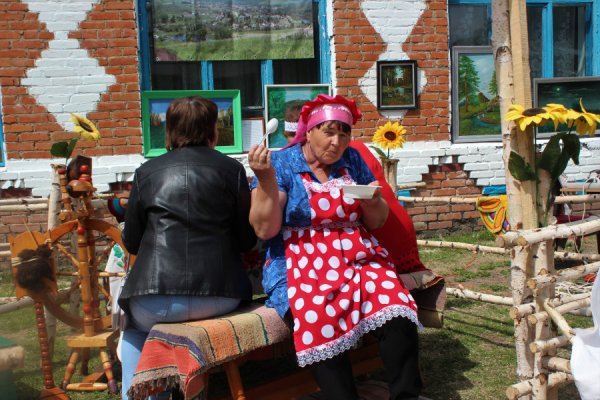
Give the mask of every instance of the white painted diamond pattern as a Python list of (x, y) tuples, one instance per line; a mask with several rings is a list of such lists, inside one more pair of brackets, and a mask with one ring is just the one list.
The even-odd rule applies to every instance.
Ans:
[(30, 11), (38, 13), (40, 22), (45, 23), (48, 30), (54, 34), (54, 38), (49, 43), (48, 47), (35, 62), (35, 67), (26, 71), (26, 77), (22, 79), (21, 84), (27, 88), (30, 95), (47, 108), (50, 113), (54, 115), (58, 123), (66, 130), (72, 130), (73, 124), (69, 122), (70, 112), (85, 115), (90, 112), (95, 111), (100, 98), (116, 80), (114, 76), (106, 73), (104, 67), (100, 66), (98, 60), (89, 56), (87, 50), (81, 48), (78, 40), (68, 38), (69, 32), (77, 30), (80, 22), (86, 19), (87, 14), (99, 0), (21, 0), (28, 5)]

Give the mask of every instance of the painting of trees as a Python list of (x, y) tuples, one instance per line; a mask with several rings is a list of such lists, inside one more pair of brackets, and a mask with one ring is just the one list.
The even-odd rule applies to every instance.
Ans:
[(473, 104), (477, 103), (478, 88), (480, 81), (480, 79), (472, 59), (467, 56), (460, 56), (458, 69), (459, 81), (462, 83), (459, 87), (459, 98), (464, 100), (465, 111), (468, 112), (469, 104)]

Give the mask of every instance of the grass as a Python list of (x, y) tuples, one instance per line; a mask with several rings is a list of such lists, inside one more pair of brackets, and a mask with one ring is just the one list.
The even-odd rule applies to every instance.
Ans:
[[(449, 298), (445, 314), (445, 326), (441, 329), (426, 328), (420, 335), (421, 362), (425, 385), (423, 395), (434, 400), (492, 400), (503, 399), (506, 388), (516, 382), (516, 360), (513, 335), (513, 323), (508, 314), (508, 308), (469, 300)], [(473, 290), (505, 296), (509, 296), (508, 284), (509, 280), (508, 256), (489, 254), (474, 255), (468, 251), (448, 249), (420, 248), (420, 255), (425, 264), (446, 277), (449, 284), (453, 286), (459, 283)], [(40, 370), (39, 349), (33, 309), (28, 308), (0, 316), (0, 335), (11, 339), (26, 349), (25, 367), (14, 371), (19, 399), (37, 399), (43, 384)], [(279, 376), (296, 368), (292, 357), (273, 360), (249, 362), (242, 366), (241, 371), (244, 384), (249, 386), (265, 382), (275, 376)], [(68, 351), (63, 338), (70, 334), (70, 328), (59, 322), (54, 361), (54, 378), (57, 385), (62, 378), (67, 361)], [(493, 245), (493, 237), (485, 231), (444, 237), (443, 240), (456, 241)], [(224, 374), (220, 372), (211, 375), (209, 397), (226, 395), (228, 391)], [(1, 272), (0, 277), (0, 296), (13, 296), (14, 292), (9, 272)], [(83, 393), (69, 392), (70, 399), (115, 399), (107, 393)], [(559, 400), (578, 399), (578, 394), (572, 383), (559, 390)], [(591, 327), (591, 319), (569, 316), (568, 321), (575, 327)], [(382, 370), (372, 374), (375, 379), (386, 380)], [(90, 370), (99, 364), (97, 355), (91, 360)], [(75, 374), (73, 382), (79, 381), (82, 376)], [(568, 357), (568, 352), (560, 349), (564, 356)]]

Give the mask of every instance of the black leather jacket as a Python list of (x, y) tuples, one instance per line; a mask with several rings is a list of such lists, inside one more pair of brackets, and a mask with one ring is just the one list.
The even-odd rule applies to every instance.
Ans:
[(128, 312), (128, 301), (130, 297), (149, 294), (176, 295), (219, 296), (251, 300), (251, 285), (243, 268), (240, 253), (252, 249), (257, 239), (249, 222), (250, 194), (244, 167), (237, 161), (210, 148), (193, 146), (176, 149), (143, 164), (136, 171), (126, 211), (125, 226), (122, 235), (125, 248), (137, 257), (124, 285), (119, 301), (122, 308)]

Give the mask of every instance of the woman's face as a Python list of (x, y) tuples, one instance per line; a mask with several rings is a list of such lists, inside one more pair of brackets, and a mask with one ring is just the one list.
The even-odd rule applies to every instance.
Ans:
[(316, 126), (307, 133), (307, 145), (312, 149), (312, 154), (319, 163), (330, 165), (339, 160), (342, 156), (344, 152), (348, 147), (351, 139), (351, 132), (346, 133), (340, 129), (340, 124), (332, 120), (321, 125), (320, 128)]

